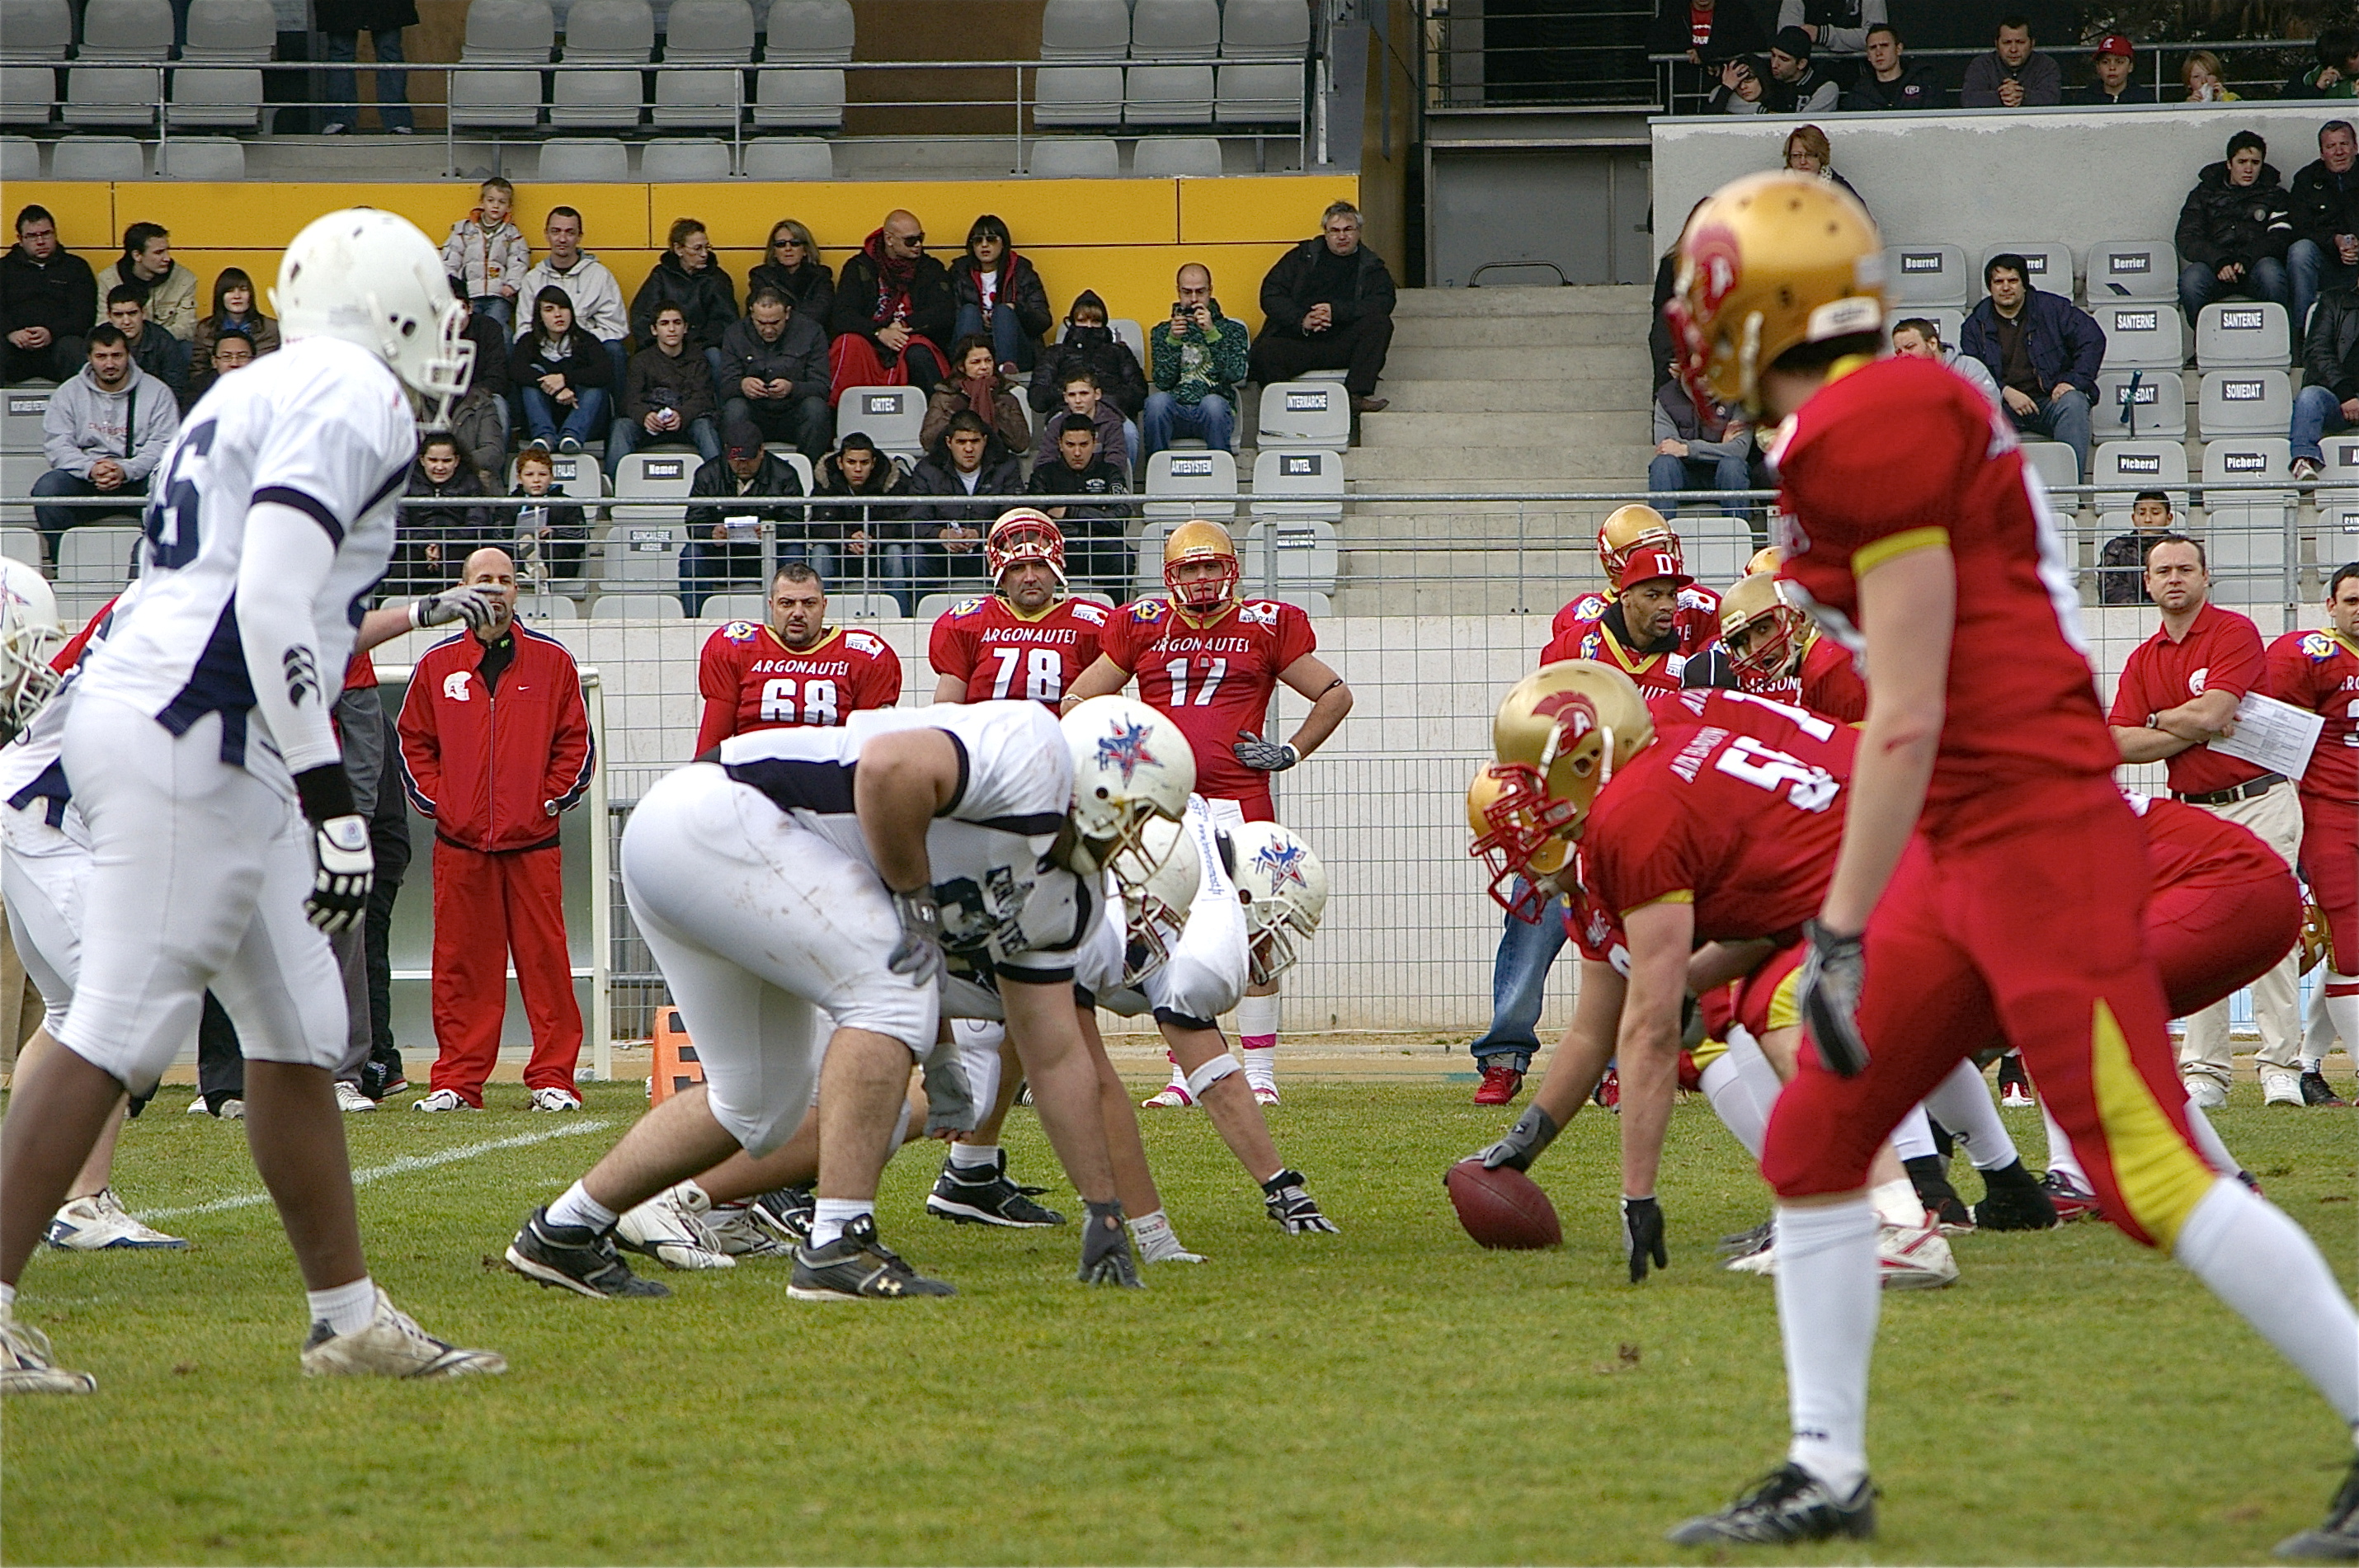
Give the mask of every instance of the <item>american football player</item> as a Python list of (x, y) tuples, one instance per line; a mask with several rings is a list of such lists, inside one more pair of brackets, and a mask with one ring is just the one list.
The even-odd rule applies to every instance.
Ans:
[[(1864, 1449), (1867, 1377), (1877, 1317), (1876, 1217), (1864, 1189), (1869, 1165), (1892, 1126), (1995, 1027), (2016, 1044), (2083, 1162), (2110, 1220), (2138, 1242), (2168, 1247), (2310, 1377), (2348, 1428), (2359, 1422), (2359, 1319), (2307, 1233), (2257, 1195), (2212, 1170), (2190, 1141), (2162, 989), (2139, 922), (2148, 882), (2139, 825), (2112, 784), (2116, 759), (2068, 592), (2070, 556), (2007, 423), (1958, 378), (1914, 358), (1886, 358), (1882, 239), (1857, 201), (1832, 185), (1779, 172), (1736, 180), (1712, 196), (1683, 236), (1669, 317), (1691, 386), (1782, 427), (1772, 453), (1781, 481), (1780, 575), (1822, 628), (1862, 651), (1873, 679), (1836, 866), (1814, 920), (1796, 1000), (1814, 1048), (1772, 1108), (1762, 1167), (1777, 1194), (1778, 1288), (1794, 1436), (1786, 1462), (1719, 1512), (1684, 1521), (1670, 1537), (1686, 1544), (1768, 1543), (1874, 1534), (1875, 1503)], [(2279, 1544), (2287, 1554), (2359, 1557), (2359, 1462), (2322, 1525)]]
[[(2274, 640), (2268, 649), (2270, 691), (2279, 699), (2319, 713), (2326, 721), (2299, 786), (2303, 820), (2300, 862), (2329, 934), (2327, 972), (2322, 978), (2323, 1003), (2334, 1034), (2359, 1050), (2359, 561), (2339, 567), (2330, 581), (2325, 608), (2327, 625), (2319, 630), (2288, 633)], [(2305, 1060), (2305, 1098), (2333, 1097), (2321, 1075)], [(2359, 1503), (2354, 1503), (2350, 1528), (2359, 1540)]]
[(1850, 651), (1832, 638), (1821, 636), (1800, 610), (1787, 603), (1773, 573), (1749, 574), (1733, 585), (1721, 600), (1722, 641), (1742, 690), (1791, 703), (1849, 724), (1861, 723), (1865, 717), (1866, 690)]
[(699, 689), (704, 702), (694, 755), (708, 751), (730, 736), (778, 727), (841, 725), (856, 711), (893, 707), (899, 700), (903, 679), (899, 659), (888, 644), (870, 631), (827, 626), (825, 585), (816, 571), (799, 561), (779, 565), (769, 584), (766, 622), (732, 620), (716, 628), (707, 639), (700, 657)]
[(1079, 675), (1097, 660), (1103, 633), (1114, 611), (1092, 601), (1067, 596), (1065, 539), (1055, 522), (1035, 507), (1016, 507), (999, 516), (985, 539), (984, 555), (995, 592), (956, 604), (934, 622), (929, 657), (938, 678), (935, 702), (1027, 700), (1041, 702), (1056, 712)]

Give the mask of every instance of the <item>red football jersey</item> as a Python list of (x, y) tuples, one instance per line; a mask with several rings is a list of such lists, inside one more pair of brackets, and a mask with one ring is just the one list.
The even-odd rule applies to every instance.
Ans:
[(1160, 599), (1147, 598), (1116, 610), (1104, 631), (1102, 649), (1116, 665), (1136, 676), (1140, 700), (1171, 718), (1190, 742), (1197, 767), (1197, 792), (1211, 800), (1267, 800), (1268, 775), (1240, 763), (1233, 749), (1242, 732), (1265, 733), (1278, 674), (1316, 648), (1316, 636), (1301, 608), (1272, 600), (1245, 600), (1201, 624)]
[(1798, 673), (1769, 684), (1756, 694), (1799, 706), (1851, 724), (1864, 723), (1868, 695), (1850, 649), (1831, 637), (1819, 634), (1807, 645)]
[(1680, 690), (1686, 663), (1718, 640), (1719, 595), (1709, 589), (1693, 584), (1680, 590), (1672, 628), (1679, 646), (1670, 653), (1653, 655), (1634, 654), (1602, 622), (1614, 599), (1613, 594), (1582, 594), (1560, 609), (1551, 623), (1551, 636), (1540, 657), (1543, 665), (1574, 658), (1609, 663), (1627, 673), (1647, 697)]
[(2346, 804), (2359, 803), (2359, 647), (2329, 630), (2287, 633), (2268, 646), (2268, 691), (2279, 700), (2323, 714), (2326, 722), (2299, 787), (2304, 798)]
[(936, 675), (952, 676), (965, 682), (964, 701), (1034, 700), (1055, 712), (1075, 678), (1097, 659), (1103, 633), (1113, 612), (1091, 600), (1065, 599), (1029, 617), (1002, 595), (991, 594), (960, 603), (936, 619), (928, 653)]
[(1651, 702), (1658, 737), (1600, 790), (1580, 844), (1582, 883), (1599, 905), (1620, 919), (1646, 905), (1671, 898), (1692, 902), (1699, 941), (1788, 937), (1817, 912), (1831, 877), (1842, 832), (1857, 731), (1826, 718), (1749, 694), (1698, 687)]
[(732, 735), (777, 727), (840, 725), (855, 711), (894, 706), (900, 696), (902, 675), (898, 657), (880, 637), (863, 630), (832, 629), (813, 648), (799, 653), (788, 649), (766, 624), (736, 619), (722, 626), (710, 636), (701, 657), (699, 686), (705, 703), (695, 750), (700, 755)]
[(1945, 722), (1927, 800), (1926, 826), (1936, 830), (1946, 814), (1973, 800), (2006, 800), (2014, 788), (2047, 780), (2109, 777), (2120, 757), (2099, 703), (2080, 626), (2073, 564), (2045, 503), (2033, 497), (2012, 425), (1956, 375), (1933, 363), (1898, 356), (1875, 362), (1827, 384), (1788, 422), (1773, 452), (1781, 482), (1781, 575), (1802, 589), (1823, 631), (1857, 648), (1858, 573), (1914, 548), (1945, 544), (1954, 556), (1957, 590)]

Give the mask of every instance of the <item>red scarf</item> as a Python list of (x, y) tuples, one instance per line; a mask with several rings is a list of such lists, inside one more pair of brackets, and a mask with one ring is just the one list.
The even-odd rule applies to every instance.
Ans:
[(997, 378), (995, 375), (975, 379), (955, 378), (953, 382), (967, 398), (969, 408), (984, 422), (987, 429), (1005, 437), (1006, 432), (997, 432), (995, 419), (995, 395), (997, 388)]
[(872, 314), (873, 322), (879, 327), (908, 318), (910, 307), (910, 292), (917, 263), (917, 257), (895, 258), (886, 252), (882, 226), (868, 236), (861, 248), (875, 267), (878, 283), (878, 297)]

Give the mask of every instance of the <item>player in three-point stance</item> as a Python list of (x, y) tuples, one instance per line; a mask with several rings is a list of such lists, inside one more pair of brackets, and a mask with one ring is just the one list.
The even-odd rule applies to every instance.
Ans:
[[(1165, 541), (1163, 576), (1169, 599), (1141, 598), (1117, 610), (1103, 635), (1102, 655), (1073, 685), (1068, 702), (1118, 691), (1135, 674), (1141, 699), (1176, 723), (1196, 751), (1201, 793), (1219, 826), (1277, 820), (1268, 777), (1294, 767), (1323, 744), (1352, 708), (1352, 692), (1343, 678), (1315, 654), (1316, 636), (1300, 607), (1276, 600), (1241, 597), (1241, 566), (1226, 528), (1201, 518), (1183, 523)], [(1280, 1003), (1275, 981), (1249, 986), (1236, 1011), (1243, 1061), (1256, 1100), (1277, 1104), (1275, 1064)], [(1289, 741), (1265, 738), (1270, 702), (1280, 681), (1310, 702), (1311, 707)], [(1175, 1063), (1172, 1083), (1146, 1104), (1170, 1106), (1190, 1104), (1184, 1076)]]
[(1804, 613), (1787, 602), (1773, 572), (1750, 573), (1734, 584), (1721, 599), (1722, 641), (1730, 668), (1741, 690), (1789, 703), (1847, 724), (1857, 724), (1866, 717), (1866, 689), (1849, 648), (1814, 628)]
[(309, 224), (284, 252), (274, 298), (288, 345), (219, 385), (192, 409), (162, 463), (144, 521), (139, 587), (78, 680), (60, 757), (91, 833), (93, 857), (75, 1001), (58, 1044), (17, 1085), (0, 1145), (0, 1388), (86, 1393), (93, 1380), (53, 1367), (39, 1332), (13, 1320), (16, 1281), (51, 1215), (124, 1091), (147, 1093), (194, 1030), (202, 995), (210, 986), (236, 1023), (246, 1062), (246, 1126), (256, 1165), (281, 1214), (307, 1286), (311, 1330), (300, 1357), (306, 1372), (436, 1377), (505, 1370), (503, 1358), (437, 1341), (394, 1307), (364, 1262), (332, 1072), (346, 1041), (342, 985), (325, 934), (363, 918), (374, 873), (366, 821), (356, 813), (328, 716), (365, 598), (385, 572), (395, 532), (395, 501), (417, 446), (411, 392), (438, 418), (465, 383), (472, 354), (434, 247), (407, 222), (386, 212), (349, 209)]
[[(1794, 1435), (1787, 1461), (1722, 1511), (1682, 1522), (1670, 1535), (1682, 1544), (1775, 1543), (1874, 1533), (1865, 1445), (1867, 1372), (1876, 1328), (1875, 1218), (1863, 1187), (1872, 1155), (1902, 1115), (1995, 1029), (2019, 1048), (2114, 1223), (2137, 1241), (2169, 1248), (2309, 1377), (2347, 1427), (2359, 1423), (2359, 1321), (2307, 1233), (2259, 1196), (2212, 1169), (2191, 1144), (2167, 1029), (2169, 1007), (2140, 924), (2148, 880), (2142, 833), (2111, 779), (2116, 757), (2079, 636), (2069, 558), (2010, 430), (1964, 382), (1925, 362), (1879, 357), (1886, 319), (1880, 236), (1855, 200), (1821, 182), (1774, 173), (1727, 185), (1697, 212), (1681, 242), (1678, 288), (1667, 310), (1692, 387), (1784, 424), (1774, 455), (1782, 488), (1781, 575), (1821, 626), (1863, 651), (1872, 685), (1837, 864), (1810, 937), (1796, 1001), (1813, 1047), (1771, 1111), (1762, 1169), (1779, 1196), (1777, 1290)], [(2323, 1524), (2279, 1544), (2288, 1555), (2359, 1557), (2359, 1463)]]

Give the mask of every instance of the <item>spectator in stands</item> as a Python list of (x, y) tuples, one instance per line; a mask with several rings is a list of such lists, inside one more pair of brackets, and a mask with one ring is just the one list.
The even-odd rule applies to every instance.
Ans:
[(706, 599), (736, 582), (758, 582), (762, 574), (761, 527), (766, 523), (774, 529), (782, 559), (800, 540), (807, 512), (801, 506), (762, 505), (763, 499), (805, 496), (799, 472), (781, 456), (766, 452), (760, 429), (748, 420), (733, 420), (723, 427), (721, 457), (701, 463), (693, 477), (686, 519), (688, 537), (679, 562), (681, 593), (688, 617), (697, 618)]
[(187, 406), (190, 345), (154, 328), (146, 316), (146, 294), (136, 284), (125, 284), (111, 289), (106, 305), (108, 321), (123, 332), (136, 366), (171, 389), (184, 409)]
[(1943, 96), (1931, 66), (1909, 62), (1904, 57), (1902, 37), (1888, 22), (1879, 22), (1866, 29), (1864, 49), (1866, 66), (1840, 101), (1840, 108), (1846, 111), (1930, 110), (1943, 105)]
[(13, 385), (33, 379), (63, 381), (79, 375), (87, 359), (84, 343), (85, 329), (101, 318), (95, 282), (89, 264), (60, 246), (54, 217), (46, 208), (27, 204), (16, 217), (16, 243), (0, 259), (0, 327), (5, 333), (5, 365), (0, 365), (0, 379)]
[(1672, 340), (1664, 308), (1676, 289), (1681, 239), (1704, 202), (1700, 200), (1690, 210), (1680, 229), (1658, 260), (1649, 318), (1648, 345), (1658, 390), (1664, 380), (1675, 377), (1679, 352)]
[(507, 370), (513, 345), (499, 321), (468, 311), (462, 330), (475, 348), (468, 387), (451, 409), (450, 425), (471, 465), (484, 477), (487, 494), (493, 493), (495, 480), (504, 468), (513, 426), (513, 387)]
[[(43, 452), (49, 470), (32, 483), (33, 496), (145, 495), (148, 476), (179, 428), (178, 408), (170, 391), (137, 368), (123, 332), (110, 322), (102, 322), (86, 332), (86, 365), (52, 393), (43, 420)], [(96, 508), (35, 506), (36, 518), (54, 562), (64, 531), (108, 515)]]
[(1098, 436), (1098, 455), (1117, 471), (1128, 474), (1131, 430), (1116, 408), (1104, 397), (1096, 375), (1083, 365), (1066, 372), (1057, 391), (1061, 395), (1061, 406), (1055, 414), (1041, 419), (1033, 458), (1035, 469), (1054, 461), (1059, 448), (1055, 427), (1068, 415), (1078, 415), (1090, 420)]
[(1956, 347), (1945, 344), (1940, 337), (1938, 323), (1928, 318), (1906, 318), (1895, 322), (1891, 332), (1892, 347), (1897, 354), (1930, 360), (1943, 365), (1976, 387), (1995, 408), (2005, 405), (1994, 374), (1980, 360), (1962, 354)]
[(122, 256), (97, 276), (95, 288), (103, 315), (105, 300), (119, 285), (135, 284), (144, 292), (147, 320), (179, 341), (186, 343), (193, 335), (197, 319), (197, 287), (193, 272), (173, 260), (168, 230), (153, 223), (136, 223), (125, 230)]
[(1752, 442), (1749, 427), (1740, 415), (1717, 402), (1699, 410), (1681, 379), (1675, 376), (1658, 388), (1653, 413), (1655, 452), (1648, 467), (1648, 486), (1651, 493), (1678, 493), (1689, 490), (1731, 491), (1749, 488)]
[(255, 289), (248, 274), (240, 267), (229, 267), (218, 274), (213, 289), (212, 312), (196, 321), (191, 340), (193, 365), (210, 365), (216, 338), (227, 332), (244, 337), (255, 355), (274, 352), (281, 343), (278, 324), (257, 309)]
[(668, 248), (633, 298), (629, 319), (631, 336), (642, 343), (651, 342), (655, 311), (665, 303), (679, 305), (688, 322), (688, 346), (708, 361), (715, 379), (717, 397), (725, 401), (721, 349), (723, 338), (738, 315), (734, 282), (714, 257), (707, 231), (701, 221), (686, 217), (675, 220), (669, 233)]
[(823, 332), (831, 313), (835, 287), (832, 270), (820, 258), (819, 248), (809, 228), (799, 221), (783, 218), (772, 227), (765, 252), (766, 259), (750, 271), (747, 281), (748, 301), (762, 288), (776, 289), (796, 314), (809, 320)]
[(452, 225), (440, 256), (454, 293), (467, 298), (475, 312), (494, 318), (505, 329), (513, 329), (517, 316), (516, 302), (531, 265), (528, 246), (520, 230), (510, 219), (515, 190), (507, 180), (495, 175), (480, 183), (478, 207)]
[(607, 455), (611, 463), (647, 445), (688, 443), (707, 462), (720, 455), (719, 415), (708, 365), (686, 347), (687, 324), (684, 313), (677, 304), (665, 304), (656, 310), (652, 343), (630, 358), (619, 409), (608, 440)]
[(2315, 64), (2293, 76), (2280, 90), (2278, 96), (2283, 99), (2348, 98), (2359, 90), (2359, 29), (2337, 27), (2321, 29), (2314, 41)]
[(1722, 70), (1722, 89), (1713, 94), (1709, 106), (1714, 112), (1729, 114), (1826, 114), (1838, 108), (1841, 90), (1832, 78), (1812, 64), (1810, 38), (1799, 27), (1788, 27), (1779, 30), (1765, 61), (1748, 60), (1729, 61)]
[(1126, 504), (1100, 499), (1093, 504), (1080, 497), (1106, 498), (1129, 495), (1126, 475), (1100, 454), (1096, 424), (1087, 414), (1067, 413), (1049, 420), (1057, 445), (1057, 459), (1036, 466), (1026, 485), (1027, 493), (1042, 497), (1071, 498), (1042, 508), (1060, 524), (1067, 546), (1071, 572), (1113, 593), (1122, 593), (1129, 582), (1129, 554), (1125, 545), (1125, 519), (1131, 510)]
[(554, 498), (554, 460), (545, 447), (531, 444), (519, 452), (516, 462), (516, 484), (510, 493), (515, 498), (551, 498), (549, 505), (521, 508), (510, 515), (517, 542), (516, 560), (526, 571), (536, 559), (550, 578), (579, 579), (590, 530), (583, 509)]
[(1856, 190), (1832, 165), (1831, 143), (1825, 132), (1816, 125), (1804, 125), (1794, 128), (1787, 136), (1784, 150), (1784, 166), (1788, 170), (1825, 180), (1839, 187), (1864, 205)]
[(490, 508), (470, 504), (495, 493), (466, 458), (456, 438), (449, 431), (432, 431), (425, 436), (405, 487), (406, 497), (430, 499), (442, 504), (400, 511), (394, 563), (386, 585), (388, 592), (416, 594), (432, 592), (458, 582), (458, 569), (471, 552), (494, 539), (505, 528), (495, 528)]
[[(631, 327), (617, 278), (592, 255), (581, 248), (585, 231), (581, 213), (570, 206), (552, 207), (544, 223), (547, 255), (523, 273), (520, 297), (537, 299), (541, 289), (553, 286), (562, 289), (574, 302), (577, 323), (606, 345), (617, 386), (623, 385), (627, 365), (626, 343)], [(521, 336), (531, 328), (529, 321), (516, 324), (514, 335)]]
[(2091, 64), (2094, 81), (2090, 84), (2075, 88), (2071, 101), (2077, 104), (2098, 105), (2145, 104), (2159, 103), (2154, 88), (2133, 79), (2136, 74), (2135, 48), (2127, 35), (2110, 31), (2101, 36), (2093, 47)]
[(933, 386), (948, 374), (942, 345), (955, 335), (956, 309), (950, 275), (942, 264), (926, 254), (923, 226), (913, 213), (896, 209), (864, 242), (861, 251), (843, 264), (829, 320), (832, 406), (848, 387), (858, 386)]
[(1295, 379), (1311, 369), (1344, 369), (1353, 413), (1380, 412), (1389, 402), (1375, 396), (1392, 337), (1396, 287), (1384, 261), (1362, 243), (1363, 214), (1348, 201), (1337, 201), (1322, 213), (1322, 234), (1291, 246), (1266, 274), (1259, 292), (1266, 327), (1249, 354), (1252, 378), (1264, 386)]
[(1816, 56), (1860, 56), (1865, 53), (1867, 33), (1888, 19), (1886, 0), (1781, 0), (1777, 20), (1778, 28), (1798, 27), (1811, 44)]
[(405, 62), (402, 29), (420, 22), (413, 0), (319, 0), (313, 13), (316, 27), (324, 34), (329, 68), (321, 134), (337, 135), (357, 128), (359, 107), (355, 72), (350, 68), (357, 59), (358, 35), (364, 31), (372, 36), (375, 60), (380, 68), (375, 73), (377, 113), (381, 129), (389, 135), (412, 136), (415, 123), (408, 102), (408, 72), (382, 68)]
[(1170, 445), (1176, 436), (1193, 436), (1218, 450), (1234, 451), (1237, 388), (1250, 371), (1250, 343), (1245, 325), (1225, 317), (1212, 292), (1212, 273), (1199, 263), (1180, 267), (1176, 282), (1179, 296), (1170, 321), (1158, 324), (1150, 332), (1151, 389), (1146, 397), (1141, 419), (1141, 463)]
[(2287, 253), (2293, 329), (2299, 334), (2321, 289), (2359, 281), (2359, 140), (2349, 120), (2329, 120), (2318, 132), (2319, 158), (2297, 173), (2289, 192), (2295, 236)]
[(721, 344), (723, 422), (748, 419), (762, 429), (766, 441), (789, 441), (801, 455), (815, 459), (826, 452), (832, 415), (828, 399), (828, 351), (822, 319), (809, 315), (769, 282), (749, 288), (746, 318), (731, 324)]
[(2136, 494), (2131, 511), (2132, 532), (2113, 537), (2101, 547), (2097, 574), (2098, 603), (2106, 605), (2137, 605), (2151, 602), (2145, 584), (2146, 557), (2153, 543), (2178, 531), (2167, 493), (2151, 489)]
[(815, 469), (815, 495), (829, 499), (811, 507), (809, 559), (827, 580), (859, 583), (861, 591), (893, 593), (905, 615), (911, 606), (907, 589), (914, 578), (912, 528), (906, 507), (870, 506), (870, 499), (907, 495), (907, 474), (863, 431), (847, 434), (836, 451), (822, 456)]
[(2241, 95), (2227, 89), (2222, 59), (2212, 51), (2200, 49), (2189, 53), (2182, 64), (2181, 78), (2188, 103), (2241, 102)]
[(2322, 436), (2359, 427), (2359, 292), (2348, 284), (2327, 289), (2319, 295), (2302, 346), (2303, 386), (2294, 400), (2289, 437), (2293, 477), (2305, 483), (2316, 479), (2323, 469)]
[(2065, 296), (2032, 288), (2022, 256), (2001, 252), (1985, 264), (1986, 298), (1970, 314), (1962, 331), (1962, 351), (1983, 363), (1999, 386), (2002, 400), (2017, 429), (2066, 443), (2074, 450), (2082, 473), (2086, 474), (2091, 446), (2090, 414), (2105, 346), (2102, 328)]
[(531, 439), (562, 452), (579, 452), (585, 442), (605, 439), (613, 396), (612, 365), (602, 343), (576, 323), (571, 300), (563, 289), (551, 286), (534, 297), (534, 327), (516, 342), (509, 354), (509, 379), (521, 394), (523, 421)]
[(959, 338), (979, 333), (993, 343), (1004, 374), (1034, 370), (1040, 339), (1054, 320), (1037, 267), (1015, 251), (1006, 225), (997, 215), (985, 213), (974, 220), (967, 237), (965, 253), (950, 268), (956, 312), (953, 331)]
[(1690, 64), (1712, 67), (1734, 57), (1759, 54), (1767, 49), (1769, 40), (1745, 0), (1689, 0), (1685, 5), (1674, 2), (1659, 8), (1647, 39), (1649, 54), (1685, 54)]
[(1974, 58), (1965, 70), (1960, 102), (1967, 108), (2055, 106), (2061, 103), (2061, 72), (2052, 58), (2034, 52), (2034, 41), (2028, 18), (2014, 14), (1998, 23), (1993, 53)]
[(1002, 497), (1019, 494), (1023, 484), (1018, 459), (1011, 454), (986, 462), (991, 433), (971, 409), (952, 416), (938, 442), (909, 475), (909, 494), (938, 498), (914, 507), (910, 513), (916, 542), (914, 593), (985, 587), (980, 548), (984, 533), (1008, 502), (1004, 499), (975, 500), (971, 497)]
[(2182, 263), (2179, 295), (2190, 325), (2206, 304), (2230, 293), (2255, 296), (2290, 308), (2292, 294), (2285, 258), (2295, 235), (2291, 199), (2274, 167), (2267, 164), (2265, 139), (2250, 130), (2240, 130), (2229, 138), (2225, 160), (2205, 167), (2183, 204), (2175, 241)]
[(984, 423), (989, 437), (986, 463), (995, 463), (1005, 456), (1023, 454), (1031, 445), (1031, 433), (1013, 383), (1000, 374), (992, 340), (977, 333), (959, 339), (952, 346), (953, 373), (933, 387), (920, 430), (920, 444), (929, 449), (937, 445), (955, 414), (971, 411)]
[(191, 406), (223, 376), (251, 363), (257, 354), (253, 341), (238, 331), (232, 330), (218, 334), (212, 339), (205, 363), (192, 370), (188, 400)]
[(1046, 414), (1058, 408), (1067, 379), (1077, 367), (1091, 370), (1105, 400), (1114, 406), (1130, 435), (1129, 453), (1138, 452), (1137, 420), (1149, 395), (1144, 370), (1132, 349), (1114, 334), (1104, 300), (1093, 291), (1085, 289), (1076, 297), (1067, 315), (1062, 340), (1042, 350), (1028, 392), (1033, 410)]

